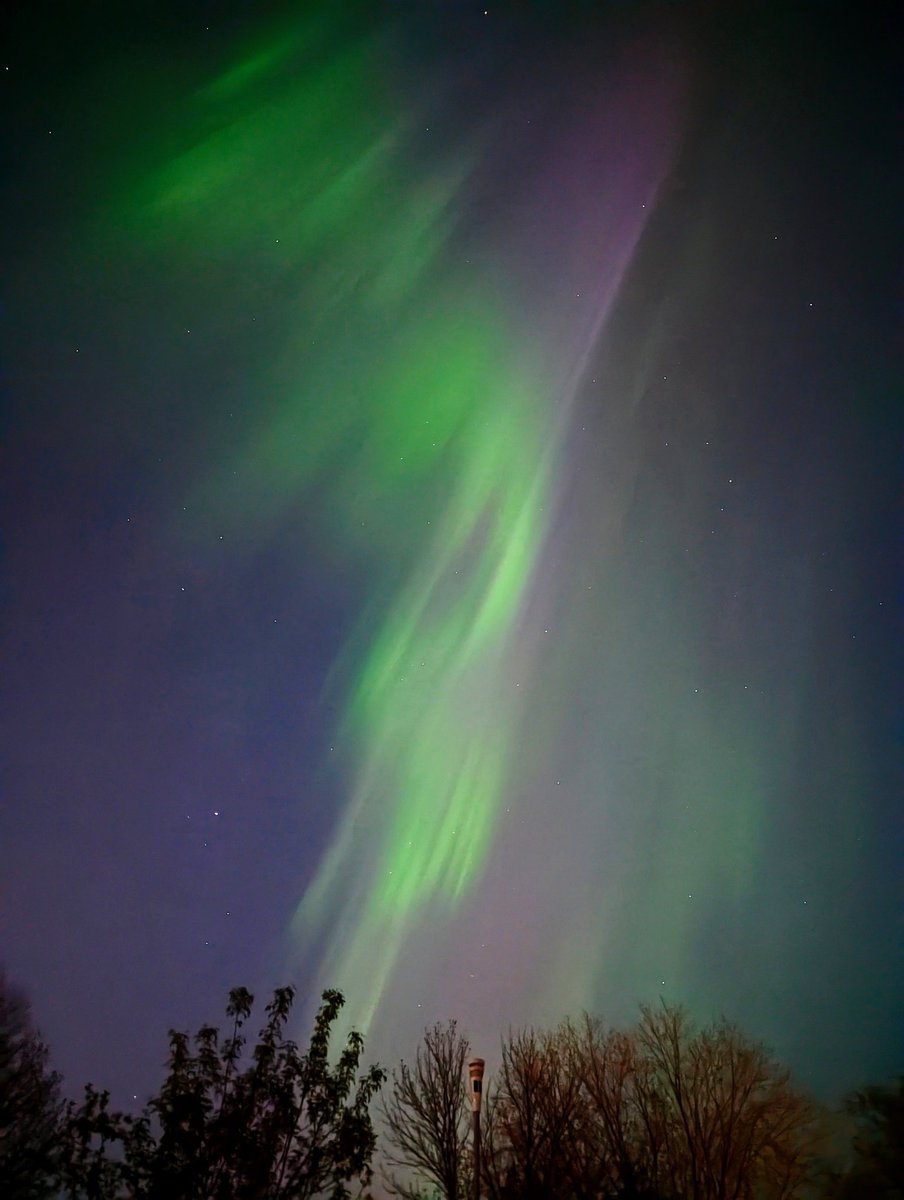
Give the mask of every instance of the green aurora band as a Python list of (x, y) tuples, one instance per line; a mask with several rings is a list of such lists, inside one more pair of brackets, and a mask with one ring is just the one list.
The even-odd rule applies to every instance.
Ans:
[[(202, 487), (206, 500), (240, 515), (252, 494), (255, 511), (289, 512), (306, 492), (322, 502), (320, 537), (365, 562), (390, 564), (373, 588), (336, 674), (344, 689), (344, 712), (333, 739), (349, 777), (350, 800), (318, 873), (302, 900), (294, 926), (301, 954), (326, 941), (321, 978), (345, 990), (357, 1025), (371, 1023), (404, 943), (417, 927), (442, 926), (485, 874), (510, 795), (524, 702), (537, 650), (524, 625), (555, 506), (557, 473), (572, 396), (642, 228), (642, 205), (632, 202), (632, 223), (607, 234), (597, 255), (606, 271), (590, 316), (578, 323), (567, 308), (563, 324), (577, 324), (567, 355), (525, 335), (526, 315), (506, 317), (505, 291), (477, 270), (458, 267), (447, 249), (462, 219), (468, 185), (493, 139), (493, 125), (412, 167), (408, 160), (420, 117), (398, 114), (378, 66), (389, 50), (385, 35), (349, 36), (318, 17), (271, 39), (192, 95), (182, 116), (181, 146), (167, 146), (161, 167), (128, 191), (127, 216), (148, 243), (252, 264), (249, 271), (275, 277), (294, 316), (261, 413), (240, 454)], [(658, 161), (634, 190), (651, 200), (665, 166)]]

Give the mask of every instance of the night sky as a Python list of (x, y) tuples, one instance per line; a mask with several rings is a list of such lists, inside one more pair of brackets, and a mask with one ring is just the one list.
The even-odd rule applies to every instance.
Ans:
[(894, 120), (900, 105), (891, 7), (828, 3), (505, 5), (458, 3), (274, 5), (199, 3), (23, 6), (4, 48), (3, 393), (2, 962), (24, 988), (70, 1092), (91, 1080), (128, 1106), (160, 1082), (167, 1030), (218, 1018), (229, 987), (296, 983), (304, 1014), (325, 986), (342, 987), (373, 1059), (410, 1055), (425, 1024), (454, 1015), (490, 1061), (506, 1028), (590, 1011), (621, 1024), (640, 1002), (683, 1001), (700, 1020), (723, 1013), (766, 1042), (823, 1098), (904, 1068), (901, 862), (904, 845), (896, 726), (901, 710), (898, 294), (901, 194)]

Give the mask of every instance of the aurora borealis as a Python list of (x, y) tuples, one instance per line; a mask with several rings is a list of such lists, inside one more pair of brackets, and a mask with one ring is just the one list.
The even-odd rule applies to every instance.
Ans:
[(3, 840), (6, 965), (32, 991), (37, 1017), (75, 1087), (84, 1075), (127, 1096), (149, 1087), (166, 1027), (204, 1020), (229, 986), (295, 981), (310, 1004), (323, 986), (340, 986), (378, 1056), (408, 1054), (425, 1023), (455, 1015), (483, 1047), (505, 1027), (591, 1009), (618, 1020), (659, 995), (736, 1018), (826, 1093), (900, 1067), (900, 813), (894, 783), (893, 367), (889, 238), (894, 228), (883, 39), (841, 8), (660, 6), (283, 5), (255, 11), (238, 4), (194, 9), (157, 5), (55, 28), (48, 50), (38, 18), (20, 23), (8, 207), (21, 209), (7, 294), (9, 431), (6, 729), (9, 797)]

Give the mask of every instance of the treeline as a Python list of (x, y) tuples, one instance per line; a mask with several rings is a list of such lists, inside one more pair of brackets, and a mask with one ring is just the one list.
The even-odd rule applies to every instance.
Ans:
[(466, 1075), (470, 1046), (453, 1022), (428, 1029), (411, 1063), (403, 1063), (388, 1077), (379, 1066), (362, 1066), (363, 1038), (355, 1032), (331, 1053), (331, 1034), (344, 1000), (338, 991), (325, 991), (306, 1049), (286, 1035), (295, 992), (290, 987), (276, 990), (254, 1041), (246, 1037), (254, 1000), (244, 988), (230, 992), (225, 1030), (205, 1025), (193, 1037), (171, 1030), (167, 1074), (162, 1086), (138, 1115), (114, 1111), (108, 1093), (88, 1086), (81, 1101), (65, 1101), (24, 999), (0, 979), (0, 1197), (9, 1200), (298, 1200), (321, 1196), (336, 1200), (387, 1192), (407, 1200), (471, 1200), (478, 1168), (484, 1200), (844, 1200), (901, 1200), (904, 1195), (904, 1077), (895, 1086), (868, 1088), (852, 1097), (843, 1114), (826, 1113), (794, 1086), (786, 1070), (764, 1049), (725, 1021), (697, 1031), (680, 1008), (644, 1009), (632, 1030), (611, 1030), (589, 1017), (548, 1030), (512, 1033), (505, 1039), (481, 1108), (482, 1152), (476, 1164)]
[[(697, 1032), (683, 1009), (663, 1005), (656, 1009), (642, 1007), (639, 1022), (628, 1031), (608, 1029), (590, 1016), (543, 1033), (532, 1030), (511, 1034), (502, 1044), (501, 1063), (489, 1088), (483, 1113), (479, 1195), (487, 1200), (788, 1200), (799, 1197), (845, 1200), (904, 1200), (904, 1076), (895, 1087), (872, 1087), (852, 1096), (843, 1114), (828, 1113), (793, 1085), (787, 1070), (763, 1048), (724, 1020)], [(392, 1192), (408, 1200), (468, 1200), (474, 1194), (469, 1107), (462, 1080), (470, 1046), (453, 1023), (428, 1029), (412, 1065), (400, 1064), (380, 1105), (386, 1133), (386, 1173)]]

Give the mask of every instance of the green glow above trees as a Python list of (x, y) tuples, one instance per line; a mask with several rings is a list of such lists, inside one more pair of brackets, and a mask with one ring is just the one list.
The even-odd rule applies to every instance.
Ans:
[[(299, 928), (310, 930), (347, 900), (343, 850), (362, 821), (370, 831), (368, 884), (345, 923), (329, 973), (355, 998), (366, 997), (364, 1020), (381, 992), (366, 948), (379, 941), (386, 973), (404, 920), (433, 902), (453, 907), (485, 869), (508, 779), (521, 697), (510, 654), (546, 531), (549, 507), (551, 431), (523, 347), (515, 348), (499, 308), (468, 287), (442, 254), (474, 148), (444, 155), (413, 185), (401, 178), (410, 120), (390, 113), (366, 40), (310, 66), (306, 33), (261, 48), (193, 96), (189, 124), (199, 131), (191, 145), (172, 155), (128, 200), (129, 215), (147, 238), (182, 241), (248, 261), (250, 271), (274, 270), (292, 283), (300, 321), (277, 369), (279, 381), (248, 446), (224, 474), (237, 497), (252, 487), (264, 506), (285, 510), (308, 485), (322, 489), (336, 537), (352, 551), (411, 563), (394, 592), (369, 609), (352, 651), (345, 711), (338, 730), (352, 794), (342, 826), (299, 913)], [(418, 286), (430, 271), (430, 290)]]

